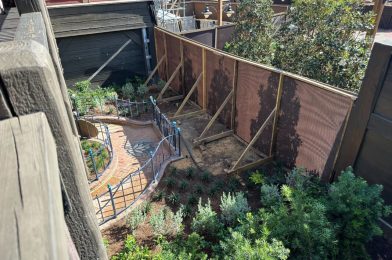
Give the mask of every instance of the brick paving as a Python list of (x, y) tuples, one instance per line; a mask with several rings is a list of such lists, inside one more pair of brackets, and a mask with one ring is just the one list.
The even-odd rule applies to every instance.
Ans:
[[(125, 126), (109, 124), (109, 128), (114, 152), (114, 157), (111, 165), (100, 179), (99, 181), (91, 184), (91, 193), (96, 211), (99, 211), (99, 206), (104, 207), (102, 215), (98, 216), (99, 219), (106, 218), (113, 215), (114, 211), (108, 191), (108, 184), (114, 187), (130, 174), (135, 172), (145, 164), (150, 158), (149, 153), (155, 150), (161, 139), (159, 132), (150, 125), (146, 126)], [(128, 179), (117, 189), (113, 189), (115, 207), (117, 212), (130, 204), (143, 192), (145, 188), (153, 179), (151, 164), (148, 164), (140, 173)], [(170, 156), (170, 151), (166, 144), (159, 149), (159, 157), (154, 162), (154, 167), (159, 167), (159, 158)], [(107, 193), (99, 198), (99, 203), (95, 196)]]

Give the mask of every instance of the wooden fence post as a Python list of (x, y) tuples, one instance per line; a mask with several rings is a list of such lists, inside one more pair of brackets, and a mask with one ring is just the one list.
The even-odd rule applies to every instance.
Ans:
[(0, 44), (0, 76), (2, 93), (8, 93), (3, 97), (15, 117), (41, 111), (45, 113), (56, 141), (59, 166), (65, 188), (70, 200), (71, 212), (66, 213), (66, 221), (76, 247), (81, 258), (86, 259), (107, 259), (91, 198), (86, 176), (87, 172), (81, 153), (78, 136), (73, 131), (72, 125), (73, 121), (68, 120), (68, 112), (51, 56), (45, 47), (35, 41), (15, 41)]

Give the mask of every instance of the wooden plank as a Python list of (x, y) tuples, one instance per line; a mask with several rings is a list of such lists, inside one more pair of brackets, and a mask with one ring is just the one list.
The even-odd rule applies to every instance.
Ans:
[(6, 96), (4, 92), (4, 88), (1, 85), (1, 81), (0, 83), (0, 120), (1, 120), (12, 117), (12, 109), (9, 103), (8, 97)]
[(342, 141), (341, 147), (334, 170), (334, 178), (336, 179), (342, 170), (349, 166), (353, 165), (359, 152), (365, 133), (368, 121), (373, 110), (376, 104), (376, 101), (380, 93), (389, 67), (391, 67), (392, 61), (392, 46), (386, 45), (376, 42), (373, 47), (372, 52), (365, 75), (360, 92), (350, 115), (346, 131)]
[(131, 39), (127, 41), (109, 58), (96, 72), (95, 72), (86, 80), (90, 81), (104, 69), (114, 58), (116, 58), (119, 53), (127, 46), (133, 41)]
[(198, 146), (198, 145), (207, 143), (215, 141), (229, 136), (233, 135), (234, 131), (233, 130), (229, 130), (218, 134), (201, 139), (195, 139), (193, 143), (194, 146)]
[(40, 44), (34, 41), (16, 41), (0, 44), (0, 80), (5, 91), (8, 95), (9, 102), (15, 115), (20, 116), (40, 111), (45, 113), (56, 142), (57, 154), (61, 174), (67, 194), (69, 195), (72, 211), (66, 213), (66, 220), (80, 257), (84, 259), (107, 259), (101, 236), (95, 216), (88, 185), (86, 167), (81, 154), (78, 136), (73, 133), (71, 122), (68, 118), (67, 110), (53, 63), (49, 52)]
[(391, 141), (392, 141), (392, 120), (390, 120), (377, 114), (373, 113), (370, 117), (370, 119), (367, 128), (369, 131), (373, 131), (378, 134)]
[(207, 112), (205, 111), (207, 110), (201, 109), (203, 110), (193, 111), (195, 112), (190, 112), (186, 114), (179, 115), (175, 117), (170, 117), (170, 120), (187, 119), (192, 117), (201, 115)]
[(261, 134), (267, 126), (269, 122), (272, 118), (273, 116), (276, 112), (276, 108), (275, 107), (262, 125), (259, 129), (258, 131), (249, 143), (248, 145), (243, 152), (232, 168), (231, 171), (236, 170), (238, 166), (242, 161), (242, 160), (246, 154), (253, 145), (257, 140)]
[(4, 194), (0, 198), (0, 202), (3, 209), (0, 214), (0, 252), (3, 259), (70, 259), (63, 208), (56, 149), (56, 145), (45, 115), (42, 112), (16, 118), (0, 121), (0, 131), (2, 138), (0, 145), (0, 161), (3, 171), (2, 178)]
[(157, 100), (163, 99), (162, 98), (163, 95), (169, 87), (171, 83), (174, 79), (177, 74), (182, 66), (182, 63), (180, 62), (173, 73), (170, 77), (166, 84), (165, 84), (164, 88), (163, 88), (158, 96)]
[(284, 80), (284, 75), (280, 73), (278, 88), (276, 100), (276, 112), (274, 116), (273, 127), (272, 132), (271, 143), (270, 147), (269, 156), (273, 156), (274, 152), (275, 154), (276, 143), (277, 129), (280, 112), (280, 107), (282, 94), (283, 90)]
[(144, 86), (148, 86), (147, 85), (154, 75), (158, 69), (165, 59), (165, 56), (162, 56), (158, 63), (150, 74), (149, 76), (143, 84)]
[(197, 87), (202, 77), (202, 72), (198, 77), (196, 81), (187, 95), (178, 109), (174, 115), (174, 117), (178, 116), (182, 111), (184, 107), (193, 93)]
[(202, 107), (203, 109), (207, 109), (207, 91), (206, 74), (206, 51), (203, 47), (202, 52), (202, 69), (203, 81), (202, 80), (203, 87), (203, 102)]
[(15, 35), (15, 40), (34, 40), (41, 44), (46, 48), (48, 48), (48, 44), (45, 25), (41, 13), (37, 12), (33, 13), (22, 14)]
[(176, 96), (170, 97), (163, 99), (160, 100), (161, 103), (166, 102), (168, 102), (180, 100), (184, 98), (184, 96), (182, 95), (178, 95)]
[(242, 172), (253, 169), (262, 165), (269, 163), (273, 161), (273, 157), (271, 156), (264, 158), (248, 164), (237, 168), (236, 169), (227, 171), (229, 173), (237, 173)]
[(231, 129), (234, 130), (235, 130), (236, 109), (236, 101), (237, 91), (238, 73), (238, 61), (235, 61), (234, 65), (234, 69), (233, 86), (233, 98), (231, 116)]
[(231, 91), (223, 102), (214, 115), (208, 123), (207, 125), (201, 134), (198, 138), (198, 139), (202, 139), (203, 138), (214, 123), (220, 114), (223, 110), (226, 105), (230, 100), (233, 96), (234, 90), (231, 90)]

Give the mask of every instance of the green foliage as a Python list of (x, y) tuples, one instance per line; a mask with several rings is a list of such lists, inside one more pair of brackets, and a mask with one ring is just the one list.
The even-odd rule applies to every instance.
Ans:
[(127, 83), (123, 85), (121, 89), (121, 93), (123, 98), (128, 99), (134, 100), (135, 98), (135, 90), (133, 84), (131, 82), (127, 82)]
[(264, 183), (264, 178), (261, 172), (258, 171), (260, 170), (257, 170), (251, 174), (250, 178), (249, 178), (252, 183), (256, 185), (259, 185)]
[(93, 157), (97, 171), (99, 172), (103, 170), (105, 166), (105, 163), (109, 160), (107, 160), (109, 157), (109, 153), (107, 149), (100, 142), (89, 140), (82, 140), (81, 143), (82, 151), (83, 149), (86, 158), (89, 158), (86, 162), (90, 172), (92, 173), (94, 172), (94, 168), (89, 151), (91, 150), (93, 153)]
[(266, 207), (271, 207), (276, 205), (280, 203), (281, 201), (281, 197), (279, 191), (279, 189), (277, 185), (273, 185), (265, 184), (261, 186), (261, 200), (262, 204)]
[(181, 181), (180, 185), (179, 186), (179, 190), (182, 192), (186, 191), (186, 190), (188, 187), (188, 183), (185, 181)]
[(275, 46), (273, 39), (274, 35), (274, 30), (272, 22), (273, 11), (271, 7), (272, 0), (242, 0), (238, 6), (237, 4), (235, 23), (235, 30), (233, 34), (233, 40), (225, 46), (225, 50), (235, 54), (257, 62), (268, 64), (272, 63)]
[(203, 187), (201, 185), (197, 185), (195, 189), (195, 193), (198, 195), (204, 194), (203, 193)]
[(197, 204), (197, 198), (192, 194), (191, 193), (188, 197), (188, 205), (193, 206)]
[(232, 225), (240, 218), (245, 215), (245, 213), (251, 208), (249, 208), (247, 200), (242, 192), (237, 193), (233, 193), (233, 194), (229, 192), (228, 194), (224, 193), (222, 194), (220, 206), (221, 213), (221, 217), (224, 223), (228, 225)]
[(188, 167), (185, 172), (186, 176), (188, 179), (192, 179), (194, 177), (195, 169), (192, 167)]
[(261, 259), (265, 260), (282, 259), (287, 259), (289, 254), (290, 250), (284, 247), (283, 243), (274, 239), (269, 243), (266, 236), (257, 239), (253, 241), (244, 237), (244, 235), (235, 231), (230, 233), (230, 235), (225, 241), (221, 242), (221, 246), (223, 250), (224, 259), (243, 259), (256, 260)]
[(228, 51), (251, 60), (272, 65), (285, 70), (345, 89), (358, 92), (368, 62), (370, 51), (370, 37), (365, 33), (374, 26), (374, 16), (372, 12), (364, 14), (364, 0), (294, 0), (286, 17), (273, 25), (271, 4), (271, 0), (243, 0), (237, 9), (237, 22), (233, 40), (227, 46)]
[(236, 177), (232, 176), (232, 178), (231, 176), (228, 182), (228, 190), (234, 192), (238, 190), (240, 188), (241, 184), (240, 182)]
[(109, 245), (109, 240), (107, 238), (103, 237), (103, 242), (105, 249), (108, 249)]
[(152, 201), (158, 202), (156, 201), (161, 201), (165, 195), (165, 192), (161, 190), (157, 190), (152, 196)]
[(166, 181), (166, 186), (170, 189), (175, 188), (177, 184), (176, 180), (172, 177), (169, 177)]
[(68, 93), (73, 103), (74, 109), (76, 109), (79, 115), (85, 115), (89, 110), (97, 108), (103, 110), (105, 102), (112, 100), (117, 98), (117, 93), (113, 89), (96, 87), (92, 88), (90, 81), (81, 81), (74, 84), (74, 89), (68, 89)]
[(166, 235), (174, 236), (182, 232), (183, 226), (182, 227), (183, 215), (183, 210), (180, 208), (175, 214), (168, 208), (165, 207), (161, 209), (156, 213), (151, 215), (150, 220), (149, 222), (152, 228), (153, 232), (155, 236), (168, 236)]
[(140, 246), (138, 245), (136, 240), (133, 236), (129, 235), (128, 235), (126, 240), (125, 242), (124, 249), (118, 254), (112, 257), (112, 260), (146, 260), (151, 259), (151, 253), (148, 249), (147, 247)]
[(209, 183), (210, 182), (212, 177), (210, 172), (206, 171), (204, 171), (201, 175), (201, 181), (205, 183)]
[(179, 195), (177, 193), (173, 192), (167, 197), (167, 201), (172, 205), (176, 205), (179, 201)]
[(144, 208), (142, 207), (144, 206), (139, 206), (134, 209), (131, 212), (127, 217), (126, 220), (126, 222), (128, 226), (132, 231), (132, 232), (136, 230), (140, 224), (141, 224), (145, 221), (146, 217), (146, 213)]
[(192, 230), (204, 236), (209, 237), (215, 237), (221, 228), (221, 225), (218, 219), (218, 216), (216, 212), (211, 208), (211, 204), (209, 198), (207, 204), (206, 203), (203, 207), (202, 202), (200, 198), (199, 201), (197, 211), (195, 216), (192, 221)]
[(366, 252), (364, 247), (365, 243), (371, 240), (373, 236), (381, 235), (382, 232), (378, 224), (379, 218), (384, 217), (390, 214), (392, 208), (384, 206), (384, 202), (381, 197), (382, 185), (368, 185), (366, 181), (359, 177), (355, 177), (351, 168), (348, 168), (339, 176), (338, 181), (332, 184), (329, 190), (327, 202), (329, 215), (332, 222), (336, 225), (339, 251), (339, 258), (346, 259), (352, 259), (356, 256), (364, 254)]

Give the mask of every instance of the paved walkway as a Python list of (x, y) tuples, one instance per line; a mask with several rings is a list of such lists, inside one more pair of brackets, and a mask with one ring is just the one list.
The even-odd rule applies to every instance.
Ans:
[[(98, 211), (100, 206), (102, 207), (106, 204), (102, 214), (97, 218), (105, 218), (111, 216), (114, 212), (109, 193), (99, 198), (99, 203), (96, 197), (108, 191), (108, 184), (114, 187), (130, 174), (135, 172), (144, 165), (150, 158), (150, 153), (155, 151), (161, 139), (160, 133), (151, 126), (125, 126), (109, 124), (109, 128), (114, 152), (114, 157), (111, 165), (100, 179), (100, 180), (91, 184), (91, 193), (96, 211)], [(129, 179), (117, 190), (113, 190), (115, 206), (117, 212), (132, 203), (153, 179), (152, 168), (150, 164), (145, 168), (139, 174)], [(158, 153), (160, 158), (170, 156), (170, 150), (166, 144), (160, 148)], [(159, 166), (158, 162), (156, 162), (155, 168)]]

